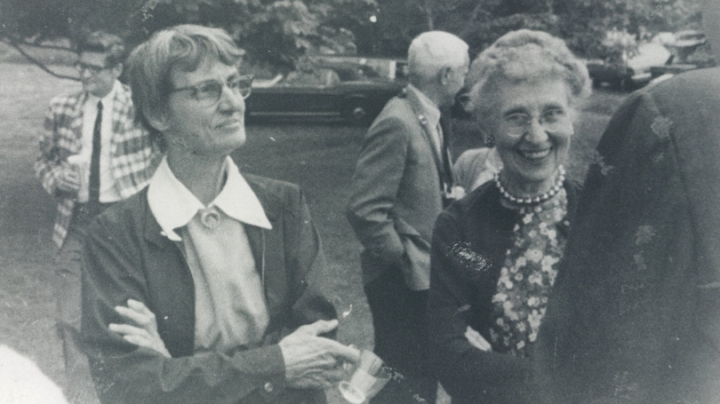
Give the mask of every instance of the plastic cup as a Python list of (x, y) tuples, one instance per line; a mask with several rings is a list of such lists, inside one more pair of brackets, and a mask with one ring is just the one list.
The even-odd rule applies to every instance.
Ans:
[(83, 154), (76, 154), (74, 155), (68, 156), (67, 160), (78, 176), (80, 185), (77, 197), (80, 202), (87, 202), (89, 197), (88, 174), (90, 156)]
[(376, 395), (387, 383), (392, 378), (392, 373), (389, 368), (385, 366), (382, 360), (372, 352), (367, 350), (362, 350), (360, 356), (360, 360), (356, 368), (349, 381), (341, 381), (338, 386), (340, 392), (347, 401), (353, 404), (362, 404)]

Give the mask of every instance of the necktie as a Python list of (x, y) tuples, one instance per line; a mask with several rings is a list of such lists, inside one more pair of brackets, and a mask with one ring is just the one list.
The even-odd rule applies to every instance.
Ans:
[(438, 132), (440, 144), (440, 153), (442, 165), (442, 170), (444, 173), (443, 179), (448, 187), (452, 187), (453, 183), (453, 176), (448, 147), (448, 143), (443, 130), (443, 124), (444, 118), (438, 121)]
[(93, 204), (99, 204), (100, 178), (100, 164), (101, 142), (101, 129), (103, 105), (100, 100), (97, 105), (97, 114), (94, 126), (93, 132), (92, 151), (90, 164), (89, 185), (89, 198), (88, 203)]

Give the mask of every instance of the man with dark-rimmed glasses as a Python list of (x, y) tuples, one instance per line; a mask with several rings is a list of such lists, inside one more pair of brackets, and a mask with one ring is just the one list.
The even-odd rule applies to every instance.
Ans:
[(52, 239), (59, 249), (56, 258), (56, 288), (59, 332), (63, 342), (63, 351), (68, 383), (67, 396), (72, 401), (85, 403), (94, 401), (87, 362), (76, 346), (73, 336), (80, 328), (81, 282), (81, 245), (87, 226), (91, 220), (110, 205), (135, 193), (146, 185), (152, 174), (160, 155), (153, 148), (147, 132), (134, 124), (134, 111), (129, 88), (117, 81), (123, 70), (124, 44), (118, 36), (96, 31), (83, 39), (78, 48), (79, 59), (76, 64), (83, 90), (74, 94), (55, 97), (50, 103), (39, 143), (40, 153), (35, 164), (35, 171), (46, 191), (58, 201), (58, 208)]

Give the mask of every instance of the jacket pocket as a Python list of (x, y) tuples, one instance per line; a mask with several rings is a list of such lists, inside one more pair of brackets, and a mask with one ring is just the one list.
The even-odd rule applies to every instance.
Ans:
[(400, 234), (401, 240), (405, 249), (405, 253), (400, 267), (407, 287), (411, 290), (416, 291), (423, 291), (429, 289), (430, 277), (430, 244), (418, 235), (410, 235)]

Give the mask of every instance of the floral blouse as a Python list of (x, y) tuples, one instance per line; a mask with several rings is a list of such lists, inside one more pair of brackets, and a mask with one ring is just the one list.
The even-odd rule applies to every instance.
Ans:
[(535, 342), (542, 319), (545, 314), (549, 295), (557, 274), (557, 268), (564, 249), (566, 240), (556, 228), (560, 225), (567, 226), (567, 192), (563, 189), (553, 198), (537, 206), (520, 208), (521, 220), (513, 229), (513, 243), (506, 253), (497, 286), (497, 293), (492, 297), (493, 311), (493, 321), (490, 331), (492, 349), (496, 352), (508, 352), (520, 357), (528, 357), (528, 346)]

